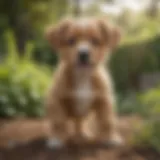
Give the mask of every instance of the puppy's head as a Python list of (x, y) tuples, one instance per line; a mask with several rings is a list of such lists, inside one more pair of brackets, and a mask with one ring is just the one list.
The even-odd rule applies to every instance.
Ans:
[(96, 19), (82, 19), (74, 20), (68, 19), (70, 20), (64, 20), (54, 27), (51, 27), (48, 31), (47, 30), (46, 37), (50, 44), (53, 48), (57, 49), (60, 55), (60, 60), (63, 61), (69, 65), (81, 67), (89, 67), (96, 66), (104, 61), (104, 58), (106, 54), (107, 56), (109, 51), (116, 47), (120, 39), (120, 34), (117, 28), (112, 27), (106, 20)]

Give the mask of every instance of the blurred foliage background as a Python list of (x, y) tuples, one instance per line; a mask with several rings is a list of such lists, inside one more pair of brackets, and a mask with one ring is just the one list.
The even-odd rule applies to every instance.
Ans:
[[(6, 117), (11, 118), (19, 116), (25, 116), (30, 117), (41, 116), (45, 115), (43, 101), (45, 96), (45, 92), (50, 82), (53, 71), (57, 63), (57, 58), (55, 51), (51, 50), (44, 38), (44, 32), (46, 27), (51, 24), (56, 24), (62, 18), (66, 16), (102, 16), (107, 20), (109, 19), (121, 27), (123, 34), (121, 44), (112, 54), (110, 66), (115, 84), (115, 88), (117, 95), (117, 109), (120, 114), (138, 114), (147, 119), (156, 119), (145, 127), (139, 136), (141, 142), (148, 144), (160, 149), (160, 131), (157, 129), (160, 128), (160, 124), (156, 117), (160, 116), (160, 29), (160, 0), (98, 0), (100, 1), (92, 0), (16, 0), (12, 1), (8, 0), (1, 0), (0, 3), (0, 117)], [(145, 131), (150, 129), (150, 133)]]

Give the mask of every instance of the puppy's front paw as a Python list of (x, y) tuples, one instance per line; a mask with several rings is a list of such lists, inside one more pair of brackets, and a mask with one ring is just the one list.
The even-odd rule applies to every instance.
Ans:
[(64, 147), (64, 144), (62, 140), (55, 138), (50, 138), (52, 139), (48, 139), (46, 142), (47, 147), (51, 149), (60, 149)]
[(117, 135), (112, 135), (111, 137), (103, 142), (105, 146), (112, 147), (119, 147), (124, 145), (124, 141), (121, 136)]
[(69, 144), (74, 145), (83, 145), (86, 141), (87, 140), (84, 136), (80, 135), (79, 136), (78, 135), (70, 137), (70, 139), (68, 141)]

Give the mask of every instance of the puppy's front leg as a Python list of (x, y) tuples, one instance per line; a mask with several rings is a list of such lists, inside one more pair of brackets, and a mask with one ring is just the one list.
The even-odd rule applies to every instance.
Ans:
[(72, 142), (77, 145), (78, 144), (82, 144), (83, 143), (85, 139), (83, 135), (83, 117), (80, 117), (78, 116), (73, 118), (74, 132), (74, 136), (73, 134), (71, 138), (71, 142)]
[(123, 144), (123, 141), (119, 134), (117, 130), (117, 125), (115, 112), (114, 112), (112, 104), (110, 100), (110, 99), (105, 98), (107, 99), (101, 99), (96, 107), (97, 118), (98, 124), (100, 128), (98, 135), (98, 139), (105, 145), (110, 146), (115, 146)]
[(50, 124), (50, 131), (48, 136), (47, 145), (50, 148), (62, 148), (64, 145), (66, 139), (67, 131), (68, 120), (66, 115), (62, 107), (58, 101), (56, 100), (52, 100), (48, 103), (47, 108), (47, 117), (49, 118)]

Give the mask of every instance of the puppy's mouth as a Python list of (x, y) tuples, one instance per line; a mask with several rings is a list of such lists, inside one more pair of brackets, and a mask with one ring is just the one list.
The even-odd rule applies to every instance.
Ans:
[(78, 61), (77, 63), (77, 67), (81, 68), (85, 68), (83, 69), (87, 68), (91, 68), (92, 67), (92, 63), (88, 61)]
[(81, 68), (90, 68), (92, 65), (89, 58), (84, 58), (86, 57), (82, 58), (84, 57), (80, 58), (77, 60), (77, 66)]

